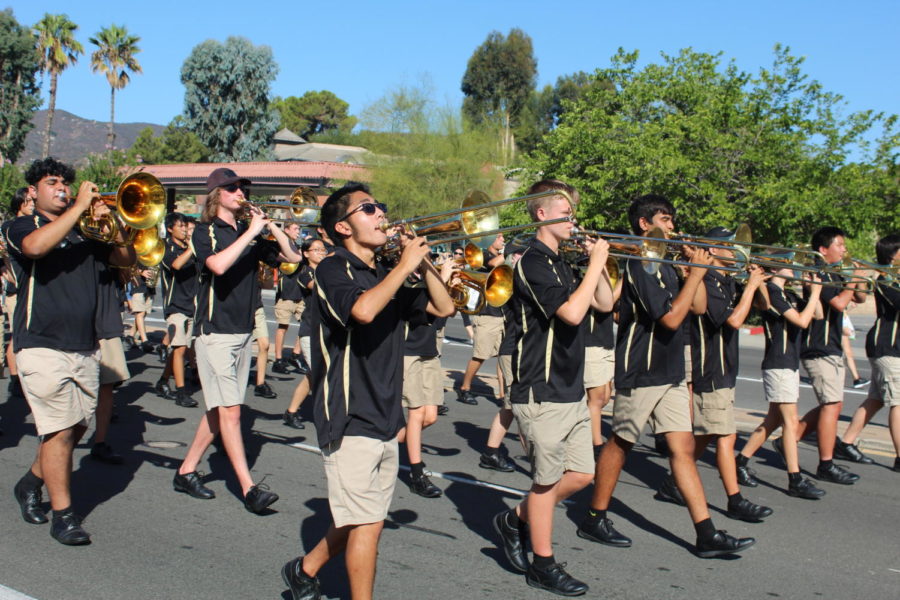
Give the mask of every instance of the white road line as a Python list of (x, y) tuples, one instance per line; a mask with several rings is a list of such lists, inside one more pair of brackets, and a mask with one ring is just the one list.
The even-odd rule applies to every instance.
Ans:
[(37, 600), (30, 596), (24, 594), (13, 589), (0, 584), (0, 600)]

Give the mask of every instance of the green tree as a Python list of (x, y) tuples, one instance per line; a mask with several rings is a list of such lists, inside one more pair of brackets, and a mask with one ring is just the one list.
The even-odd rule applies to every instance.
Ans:
[(273, 106), (279, 113), (281, 117), (281, 125), (307, 140), (313, 136), (337, 129), (349, 132), (356, 125), (356, 118), (348, 114), (349, 105), (330, 91), (309, 91), (300, 97), (290, 96), (284, 99), (276, 98), (273, 102)]
[(133, 161), (148, 164), (167, 164), (204, 162), (211, 152), (199, 140), (196, 135), (186, 129), (183, 118), (179, 115), (164, 129), (160, 136), (154, 136), (152, 128), (148, 127), (140, 132), (134, 144), (128, 152)]
[(102, 153), (88, 154), (85, 166), (77, 171), (76, 178), (71, 187), (74, 194), (83, 181), (91, 181), (97, 185), (101, 193), (115, 192), (124, 178), (124, 173), (128, 171), (134, 164), (126, 151), (122, 150), (112, 150)]
[[(609, 68), (597, 70), (577, 100), (565, 103), (559, 126), (547, 135), (528, 163), (533, 175), (564, 178), (579, 187), (582, 197), (579, 220), (596, 227), (625, 229), (627, 206), (638, 195), (653, 192), (669, 196), (678, 209), (679, 226), (686, 231), (701, 232), (712, 226), (749, 222), (756, 238), (779, 244), (807, 242), (812, 229), (833, 222), (854, 234), (885, 230), (891, 220), (896, 226), (896, 173), (897, 139), (894, 128), (897, 119), (868, 111), (842, 117), (843, 99), (801, 73), (803, 59), (792, 56), (787, 48), (776, 45), (773, 66), (754, 75), (739, 70), (733, 62), (723, 63), (720, 55), (698, 53), (688, 49), (638, 70), (636, 53), (618, 52)], [(880, 123), (886, 128), (878, 147), (873, 150), (866, 140)]]
[(501, 140), (506, 162), (513, 158), (515, 147), (513, 128), (517, 127), (520, 114), (528, 102), (535, 87), (538, 61), (534, 58), (531, 38), (522, 29), (512, 28), (507, 36), (495, 31), (491, 32), (469, 59), (460, 87), (464, 95), (463, 112), (470, 121), (477, 124), (488, 122), (500, 127), (502, 134)]
[(496, 139), (493, 131), (463, 126), (463, 120), (458, 110), (435, 105), (427, 88), (400, 86), (364, 109), (361, 115), (361, 131), (357, 139), (374, 154), (368, 162), (373, 166), (372, 193), (390, 205), (392, 216), (404, 217), (428, 214), (459, 207), (468, 192), (473, 189), (499, 193), (503, 173), (494, 167), (498, 158)]
[(50, 151), (52, 124), (55, 110), (58, 75), (77, 61), (78, 56), (84, 52), (82, 44), (75, 39), (74, 35), (78, 26), (69, 20), (68, 16), (64, 14), (56, 15), (45, 13), (44, 17), (33, 27), (37, 38), (37, 48), (39, 55), (40, 72), (49, 74), (50, 80), (49, 100), (43, 147), (43, 157), (49, 156)]
[(267, 147), (278, 127), (279, 113), (270, 107), (270, 85), (279, 71), (269, 46), (254, 46), (247, 38), (229, 37), (224, 44), (214, 40), (208, 40), (195, 47), (182, 66), (181, 80), (185, 87), (185, 123), (188, 130), (196, 134), (202, 143), (212, 151), (211, 161), (247, 161), (257, 159), (267, 154)]
[(142, 50), (136, 45), (140, 40), (139, 36), (129, 34), (125, 26), (118, 26), (113, 24), (100, 30), (95, 37), (89, 38), (89, 42), (98, 47), (91, 55), (91, 68), (93, 72), (103, 73), (106, 77), (111, 89), (110, 104), (110, 118), (107, 145), (108, 149), (113, 149), (115, 141), (114, 123), (115, 111), (115, 92), (125, 87), (130, 81), (129, 71), (136, 73), (142, 73), (142, 67), (134, 56)]
[(30, 29), (19, 24), (16, 20), (11, 9), (0, 11), (0, 166), (8, 160), (15, 163), (24, 147), (25, 136), (33, 126), (32, 121), (33, 115), (41, 103), (36, 76), (39, 66), (34, 48), (36, 41)]
[(25, 181), (23, 172), (20, 168), (11, 162), (7, 162), (0, 167), (0, 210), (2, 210), (4, 219), (11, 215), (10, 207), (10, 203), (16, 190), (27, 185)]

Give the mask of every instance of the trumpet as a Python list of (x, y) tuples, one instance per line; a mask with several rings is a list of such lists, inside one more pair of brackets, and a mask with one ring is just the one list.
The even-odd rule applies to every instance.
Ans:
[(318, 226), (321, 208), (318, 204), (317, 196), (311, 188), (301, 186), (294, 190), (287, 201), (255, 203), (248, 200), (243, 200), (244, 210), (240, 218), (248, 219), (252, 216), (249, 211), (250, 207), (256, 207), (263, 211), (288, 211), (292, 217), (288, 219), (271, 219), (285, 224), (295, 222), (303, 226), (311, 227)]

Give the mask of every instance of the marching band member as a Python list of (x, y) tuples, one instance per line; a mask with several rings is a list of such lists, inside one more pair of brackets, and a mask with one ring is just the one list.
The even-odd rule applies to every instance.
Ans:
[[(208, 176), (206, 184), (208, 195), (201, 222), (195, 229), (191, 243), (201, 271), (195, 318), (195, 352), (206, 411), (201, 418), (191, 445), (173, 480), (174, 489), (200, 499), (212, 499), (216, 494), (204, 485), (196, 469), (207, 448), (220, 433), (227, 454), (239, 483), (246, 510), (259, 514), (278, 499), (278, 495), (267, 490), (265, 484), (255, 484), (248, 468), (240, 426), (240, 416), (251, 362), (251, 335), (259, 286), (257, 275), (259, 261), (276, 262), (279, 250), (288, 260), (299, 261), (300, 256), (294, 253), (285, 234), (257, 208), (250, 207), (251, 218), (249, 224), (239, 219), (248, 203), (250, 181), (227, 168), (217, 168)], [(266, 226), (275, 238), (274, 244), (259, 237)]]
[(85, 432), (96, 408), (99, 383), (99, 353), (95, 323), (97, 307), (99, 262), (122, 266), (133, 264), (135, 257), (132, 246), (106, 245), (83, 236), (76, 225), (83, 214), (93, 205), (96, 216), (102, 216), (109, 209), (98, 199), (97, 186), (90, 182), (82, 182), (73, 203), (69, 203), (69, 185), (75, 177), (74, 169), (48, 156), (32, 163), (24, 175), (35, 195), (34, 215), (16, 218), (8, 230), (9, 253), (16, 271), (21, 297), (17, 303), (13, 341), (21, 382), (41, 440), (34, 464), (16, 485), (14, 492), (26, 523), (45, 523), (48, 519), (41, 506), (41, 487), (46, 483), (52, 510), (51, 536), (62, 544), (81, 545), (90, 543), (90, 536), (81, 526), (80, 518), (72, 511), (70, 489), (73, 449)]

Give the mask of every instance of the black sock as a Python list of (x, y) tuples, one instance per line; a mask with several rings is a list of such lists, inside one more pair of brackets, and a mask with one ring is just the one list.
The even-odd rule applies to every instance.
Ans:
[(588, 511), (588, 517), (591, 519), (596, 521), (603, 520), (607, 518), (607, 510), (598, 510), (591, 508)]
[(833, 465), (833, 461), (831, 460), (820, 460), (819, 464), (819, 468), (822, 469), (830, 469)]
[(515, 509), (510, 509), (512, 510), (507, 511), (507, 522), (511, 527), (515, 527), (517, 528), (521, 526), (522, 522), (516, 513)]
[(41, 488), (44, 483), (43, 479), (37, 477), (30, 468), (27, 473), (21, 478), (21, 480), (24, 486), (30, 489), (34, 489)]
[(500, 455), (500, 451), (499, 447), (495, 448), (487, 446), (486, 445), (485, 454), (488, 455), (492, 456), (496, 456)]
[(595, 459), (597, 458), (602, 450), (603, 446), (602, 442), (601, 444), (597, 444), (593, 445), (593, 452)]
[(711, 539), (716, 533), (715, 528), (710, 518), (704, 520), (694, 524), (698, 539), (699, 540)]
[(533, 562), (534, 566), (538, 569), (545, 570), (549, 568), (555, 564), (555, 559), (553, 555), (546, 557), (535, 554), (533, 556)]
[(802, 481), (802, 477), (800, 472), (789, 472), (788, 474), (789, 480), (789, 484), (793, 485), (797, 485)]
[(746, 467), (749, 461), (749, 457), (747, 457), (739, 453), (736, 457), (736, 462), (737, 466), (742, 467)]
[(743, 499), (743, 495), (739, 492), (728, 496), (728, 506), (731, 507), (737, 506)]
[(71, 505), (70, 505), (65, 508), (61, 510), (53, 510), (53, 516), (55, 517), (62, 516), (66, 514), (71, 513), (72, 511)]
[(414, 464), (410, 464), (411, 472), (413, 476), (419, 478), (423, 476), (424, 472), (424, 463), (420, 461), (420, 462)]

